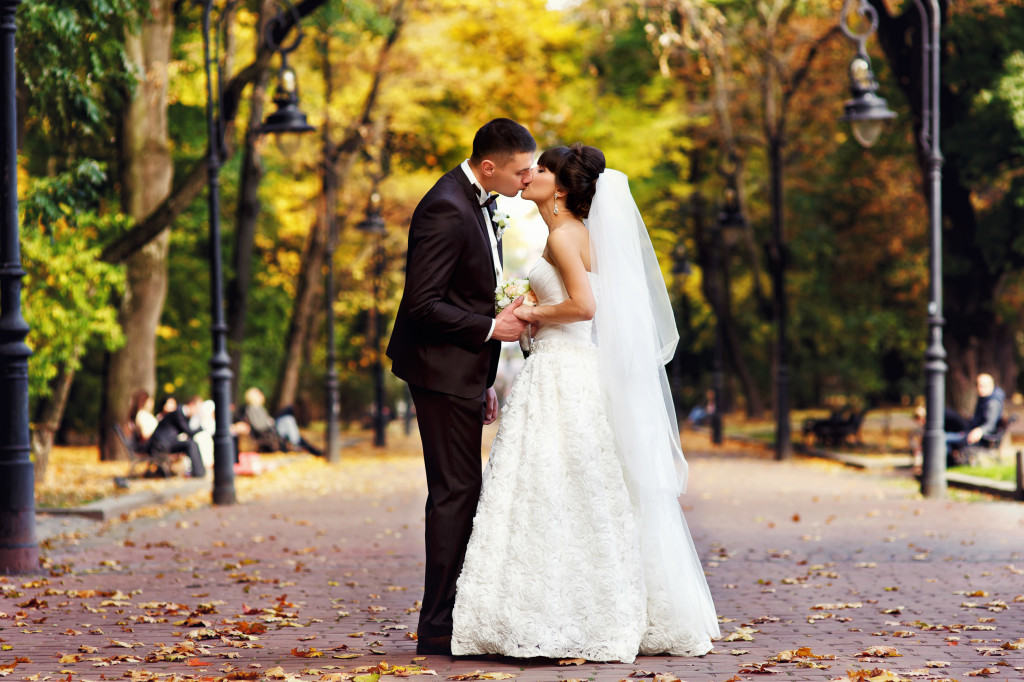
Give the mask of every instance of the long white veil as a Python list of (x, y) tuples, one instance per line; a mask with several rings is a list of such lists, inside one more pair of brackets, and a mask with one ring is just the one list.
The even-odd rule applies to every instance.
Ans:
[(591, 240), (591, 269), (597, 275), (600, 289), (595, 323), (602, 379), (610, 410), (610, 419), (623, 456), (625, 469), (631, 485), (636, 491), (672, 491), (677, 496), (686, 490), (687, 467), (680, 443), (675, 411), (664, 366), (673, 356), (679, 338), (671, 305), (654, 249), (642, 218), (630, 192), (627, 177), (619, 171), (607, 169), (599, 177), (587, 224)]
[(679, 339), (672, 308), (653, 246), (624, 174), (607, 168), (599, 177), (587, 224), (591, 235), (591, 270), (597, 275), (598, 305), (594, 320), (601, 383), (610, 422), (636, 514), (648, 594), (649, 624), (641, 652), (701, 655), (711, 648), (710, 639), (719, 637), (717, 616), (702, 568), (677, 498), (687, 487), (687, 463), (682, 452), (674, 407), (664, 366), (673, 356)]

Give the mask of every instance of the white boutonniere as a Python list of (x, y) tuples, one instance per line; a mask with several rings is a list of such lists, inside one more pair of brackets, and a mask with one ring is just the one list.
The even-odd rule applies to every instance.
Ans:
[(492, 222), (496, 229), (496, 238), (500, 241), (505, 231), (510, 225), (510, 215), (506, 212), (496, 210), (491, 218)]

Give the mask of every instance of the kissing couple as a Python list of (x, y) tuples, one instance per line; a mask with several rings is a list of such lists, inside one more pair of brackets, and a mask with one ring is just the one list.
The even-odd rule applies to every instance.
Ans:
[[(638, 654), (704, 655), (720, 633), (712, 598), (677, 498), (685, 489), (687, 472), (664, 365), (673, 356), (678, 337), (669, 298), (648, 233), (622, 173), (606, 168), (603, 152), (590, 146), (554, 147), (543, 152), (534, 164), (536, 144), (526, 127), (501, 117), (477, 130), (470, 158), (441, 177), (417, 205), (410, 222), (405, 287), (387, 352), (396, 375), (408, 382), (417, 413), (427, 479), (425, 589), (418, 621), (418, 654), (497, 655), (632, 662)], [(519, 298), (495, 316), (495, 289), (502, 281), (502, 245), (492, 222), (494, 192), (534, 201), (549, 230), (543, 254), (528, 274), (538, 304), (524, 306)], [(501, 341), (517, 341), (528, 325), (535, 328), (533, 348), (511, 389), (485, 471), (481, 472), (482, 425), (496, 421), (499, 407), (494, 388)]]

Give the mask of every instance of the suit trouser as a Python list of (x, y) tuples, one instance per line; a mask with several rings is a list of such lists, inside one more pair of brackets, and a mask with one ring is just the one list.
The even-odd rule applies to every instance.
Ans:
[(179, 440), (171, 447), (169, 452), (174, 453), (183, 453), (189, 458), (191, 465), (191, 477), (201, 477), (205, 476), (205, 468), (198, 445), (190, 438), (184, 440)]
[(452, 611), (455, 600), (456, 582), (460, 574), (480, 492), (482, 476), (481, 450), (482, 426), (485, 413), (485, 396), (467, 399), (410, 386), (422, 442), (428, 490), (425, 512), (426, 527), (425, 534), (426, 557), (424, 591), (418, 629), (420, 638), (450, 636), (452, 631)]

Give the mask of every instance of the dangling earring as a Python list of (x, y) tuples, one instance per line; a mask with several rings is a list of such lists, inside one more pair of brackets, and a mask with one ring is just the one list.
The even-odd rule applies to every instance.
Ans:
[(559, 197), (557, 191), (554, 195), (555, 201), (554, 205), (553, 212), (554, 215), (558, 215), (559, 211), (557, 201)]

